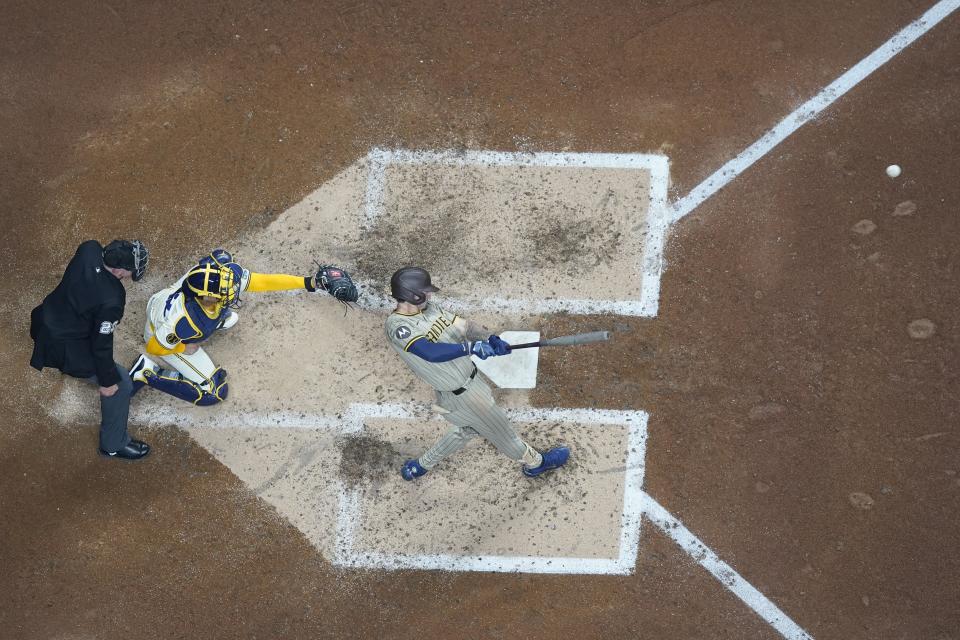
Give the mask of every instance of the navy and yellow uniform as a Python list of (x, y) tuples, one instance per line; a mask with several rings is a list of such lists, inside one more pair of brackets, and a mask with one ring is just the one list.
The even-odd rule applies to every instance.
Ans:
[(136, 390), (146, 384), (198, 405), (211, 405), (225, 400), (228, 392), (225, 371), (214, 364), (202, 348), (190, 349), (189, 345), (203, 343), (219, 330), (233, 327), (240, 318), (234, 309), (240, 307), (240, 295), (245, 292), (258, 292), (297, 289), (315, 290), (313, 278), (283, 274), (265, 274), (253, 273), (236, 263), (228, 252), (218, 249), (202, 259), (173, 285), (153, 295), (148, 302), (144, 335), (146, 356), (139, 360), (132, 373)]

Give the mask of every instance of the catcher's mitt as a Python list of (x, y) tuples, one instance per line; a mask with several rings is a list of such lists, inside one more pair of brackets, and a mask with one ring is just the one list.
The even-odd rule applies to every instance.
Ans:
[(318, 270), (315, 276), (316, 286), (326, 291), (331, 295), (342, 302), (356, 302), (359, 297), (359, 291), (347, 272), (340, 268), (332, 265), (318, 265)]

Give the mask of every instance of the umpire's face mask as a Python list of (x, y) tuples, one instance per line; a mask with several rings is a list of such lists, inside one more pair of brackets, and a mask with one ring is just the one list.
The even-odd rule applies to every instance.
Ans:
[(149, 260), (149, 252), (144, 244), (138, 240), (131, 241), (121, 240), (114, 240), (105, 247), (103, 253), (103, 260), (105, 265), (112, 268), (123, 269), (129, 271), (133, 280), (138, 281), (145, 275)]

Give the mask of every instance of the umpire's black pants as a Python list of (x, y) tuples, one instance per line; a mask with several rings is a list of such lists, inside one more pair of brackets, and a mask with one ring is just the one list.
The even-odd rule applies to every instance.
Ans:
[[(101, 421), (99, 438), (100, 448), (107, 452), (115, 452), (126, 446), (132, 440), (127, 431), (127, 426), (132, 385), (129, 375), (126, 369), (115, 363), (117, 370), (120, 375), (117, 392), (110, 397), (100, 396), (101, 410)], [(86, 379), (99, 387), (98, 378), (94, 376)]]

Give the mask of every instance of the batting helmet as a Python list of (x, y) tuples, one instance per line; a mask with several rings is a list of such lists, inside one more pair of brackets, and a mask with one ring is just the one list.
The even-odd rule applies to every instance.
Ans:
[(228, 307), (238, 307), (240, 303), (240, 283), (230, 267), (203, 262), (189, 271), (183, 282), (182, 289), (185, 294), (197, 297), (215, 297)]
[(131, 272), (133, 281), (139, 281), (145, 273), (148, 265), (149, 257), (149, 252), (144, 244), (140, 241), (113, 240), (103, 249), (103, 262), (108, 267), (127, 270)]
[(439, 291), (439, 289), (431, 284), (430, 274), (424, 269), (420, 267), (405, 267), (396, 271), (391, 278), (391, 294), (395, 299), (417, 305), (422, 304), (426, 299), (426, 293)]

